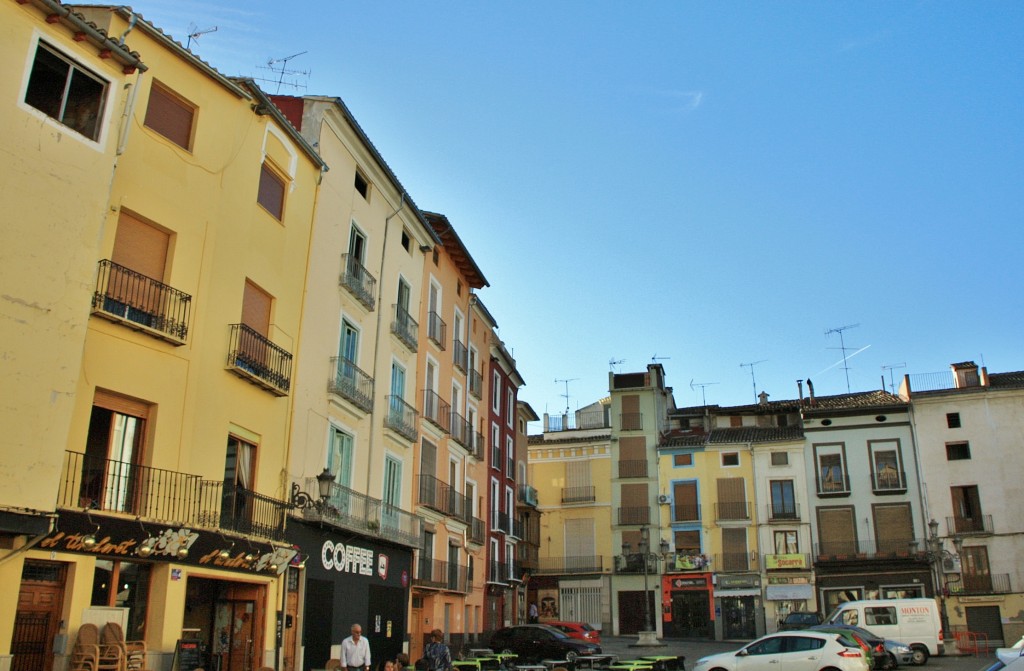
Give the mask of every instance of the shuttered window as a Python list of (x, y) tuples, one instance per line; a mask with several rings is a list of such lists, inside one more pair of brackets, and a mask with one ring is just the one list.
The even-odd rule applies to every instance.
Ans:
[(717, 478), (718, 506), (718, 518), (728, 520), (748, 519), (749, 515), (745, 494), (745, 484), (743, 478)]
[(582, 518), (578, 519), (568, 519), (564, 521), (565, 543), (565, 554), (566, 558), (585, 558), (590, 559), (596, 555), (595, 542), (595, 527), (593, 518)]
[(269, 333), (269, 329), (272, 297), (247, 279), (245, 284), (242, 314), (242, 323), (251, 328), (262, 336), (267, 337)]
[(283, 211), (285, 191), (285, 180), (265, 161), (261, 167), (258, 195), (258, 203), (278, 220), (283, 220)]
[(820, 543), (820, 553), (827, 555), (844, 555), (856, 553), (856, 534), (854, 518), (854, 508), (850, 507), (841, 508), (819, 508), (817, 512)]
[(885, 553), (906, 552), (914, 536), (911, 508), (909, 503), (873, 505), (874, 524), (878, 547), (878, 552)]
[(701, 553), (700, 531), (695, 530), (691, 531), (677, 531), (674, 533), (675, 547), (677, 554), (696, 555)]
[(688, 482), (677, 482), (673, 484), (673, 521), (695, 521), (700, 519), (698, 504), (698, 500), (697, 483), (693, 481)]
[(151, 88), (144, 124), (161, 135), (187, 150), (191, 149), (193, 123), (196, 107), (188, 103), (158, 82), (154, 82)]
[(437, 449), (435, 445), (429, 441), (424, 439), (422, 441), (420, 473), (423, 475), (435, 477), (436, 473), (436, 453)]
[(111, 259), (115, 263), (157, 281), (163, 281), (170, 235), (122, 210), (119, 217)]
[(722, 544), (723, 549), (722, 566), (724, 571), (743, 571), (748, 570), (747, 533), (745, 528), (722, 528)]

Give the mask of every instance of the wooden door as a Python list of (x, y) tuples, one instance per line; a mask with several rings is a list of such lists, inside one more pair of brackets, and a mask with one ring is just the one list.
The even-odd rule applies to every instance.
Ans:
[(11, 671), (51, 671), (53, 664), (53, 641), (58, 631), (63, 602), (65, 566), (61, 563), (26, 560), (23, 571), (11, 647), (12, 657)]

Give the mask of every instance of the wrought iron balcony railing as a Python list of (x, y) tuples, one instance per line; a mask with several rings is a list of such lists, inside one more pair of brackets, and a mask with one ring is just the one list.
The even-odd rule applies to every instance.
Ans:
[(464, 343), (457, 339), (453, 340), (453, 362), (455, 367), (465, 374), (468, 369), (468, 364), (469, 354), (468, 349)]
[(99, 261), (97, 283), (92, 302), (93, 313), (105, 318), (137, 329), (176, 345), (186, 343), (192, 296), (109, 260)]
[(418, 324), (407, 311), (398, 304), (393, 304), (393, 309), (394, 319), (391, 325), (391, 330), (410, 351), (415, 353), (418, 349)]
[(446, 433), (451, 433), (451, 408), (449, 403), (441, 398), (434, 390), (427, 389), (423, 391), (423, 407), (422, 414), (423, 418), (432, 423)]
[(428, 319), (427, 334), (429, 339), (431, 340), (443, 351), (446, 347), (446, 330), (447, 326), (445, 322), (438, 313), (432, 311), (428, 313)]
[(993, 534), (993, 520), (991, 515), (976, 515), (972, 517), (967, 517), (959, 516), (947, 517), (947, 528), (950, 535), (961, 534)]
[(549, 432), (610, 428), (610, 417), (606, 408), (596, 410), (578, 411), (571, 415), (549, 416), (545, 430)]
[(851, 493), (849, 475), (844, 472), (838, 479), (829, 477), (825, 478), (819, 477), (817, 480), (817, 492), (818, 496), (847, 496)]
[(488, 583), (505, 584), (509, 583), (507, 566), (502, 562), (495, 560), (488, 560)]
[(685, 504), (675, 503), (673, 506), (673, 521), (678, 522), (693, 522), (700, 521), (701, 517), (701, 506), (698, 504)]
[(615, 569), (616, 573), (631, 574), (641, 574), (645, 572), (645, 559), (646, 561), (646, 573), (653, 575), (658, 574), (658, 555), (651, 553), (631, 553), (623, 555), (616, 556)]
[(621, 525), (642, 525), (650, 523), (650, 507), (646, 506), (629, 506), (618, 508), (618, 523)]
[(331, 360), (333, 375), (328, 384), (328, 391), (346, 399), (367, 413), (372, 410), (374, 381), (372, 377), (367, 374), (346, 358), (334, 356)]
[(767, 505), (767, 513), (769, 522), (783, 522), (798, 521), (801, 519), (799, 503), (793, 502), (774, 502)]
[(620, 478), (627, 478), (648, 477), (648, 464), (647, 460), (619, 460), (618, 465), (618, 473)]
[[(374, 536), (412, 547), (419, 547), (422, 528), (422, 518), (362, 493), (333, 482), (327, 500), (298, 508), (297, 514), (306, 519), (350, 530), (365, 535)], [(306, 478), (304, 489), (297, 483), (293, 484), (293, 503), (296, 503), (296, 494), (300, 491), (317, 492), (319, 484), (316, 478)]]
[(815, 561), (842, 561), (854, 559), (905, 559), (917, 562), (926, 561), (925, 554), (919, 549), (927, 547), (927, 543), (923, 540), (910, 538), (902, 539), (857, 540), (822, 540), (814, 546)]
[(599, 573), (603, 572), (603, 556), (566, 556), (564, 557), (539, 557), (537, 573), (550, 575), (565, 574), (580, 574)]
[(501, 532), (507, 534), (511, 534), (511, 519), (508, 513), (497, 511), (492, 511), (491, 518), (491, 530)]
[(594, 486), (579, 486), (575, 487), (563, 487), (561, 493), (561, 501), (563, 504), (568, 503), (584, 503), (596, 501), (596, 490)]
[(471, 370), (469, 373), (469, 391), (475, 398), (480, 399), (482, 398), (483, 382), (482, 374), (476, 370)]
[(420, 558), (416, 564), (417, 571), (412, 583), (421, 587), (433, 588), (453, 592), (468, 593), (472, 585), (467, 567), (454, 563), (426, 558)]
[(367, 527), (372, 531), (372, 519), (377, 518), (380, 522), (377, 534), (382, 538), (416, 548), (420, 546), (422, 531), (422, 518), (389, 503), (371, 499), (371, 520)]
[(872, 483), (872, 488), (874, 493), (899, 493), (907, 491), (906, 475), (904, 471), (893, 469), (884, 469), (880, 471), (872, 471), (871, 475)]
[(450, 430), (452, 439), (468, 451), (472, 452), (473, 448), (472, 442), (473, 440), (473, 427), (461, 414), (453, 410), (450, 419)]
[(388, 411), (384, 421), (386, 426), (411, 441), (415, 441), (418, 437), (417, 424), (418, 413), (413, 406), (407, 403), (401, 398), (395, 395), (388, 395), (386, 399)]
[(290, 381), (292, 362), (292, 354), (278, 346), (246, 324), (231, 324), (230, 329), (230, 337), (227, 362), (229, 370), (278, 396), (287, 395), (290, 389)]
[(952, 579), (947, 581), (947, 588), (951, 594), (968, 595), (1005, 594), (1012, 593), (1010, 574), (968, 574), (961, 574), (959, 582)]
[(464, 495), (458, 492), (455, 488), (433, 476), (420, 474), (419, 479), (419, 504), (451, 517), (468, 522), (471, 520), (472, 502)]
[(643, 430), (642, 413), (636, 412), (632, 412), (630, 413), (620, 413), (620, 428), (623, 430)]
[(721, 521), (741, 521), (750, 519), (750, 502), (740, 501), (738, 502), (721, 502), (715, 503), (716, 520)]
[(536, 488), (526, 484), (520, 484), (518, 489), (519, 499), (524, 504), (535, 507), (538, 505), (538, 492)]
[(479, 461), (484, 461), (485, 440), (484, 435), (478, 431), (473, 431), (473, 440), (471, 452), (471, 456), (472, 456)]
[(470, 542), (478, 544), (483, 544), (485, 537), (485, 523), (481, 518), (472, 517), (470, 521), (469, 538)]
[(339, 284), (344, 287), (361, 303), (369, 310), (373, 310), (375, 306), (375, 295), (376, 279), (365, 268), (356, 257), (346, 253), (342, 257), (342, 272)]

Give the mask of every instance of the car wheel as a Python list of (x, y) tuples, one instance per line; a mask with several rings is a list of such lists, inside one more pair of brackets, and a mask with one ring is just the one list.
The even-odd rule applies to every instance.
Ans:
[(926, 664), (929, 658), (929, 653), (927, 648), (922, 645), (918, 644), (913, 646), (912, 645), (913, 655), (911, 661), (913, 665), (918, 666)]
[(573, 650), (568, 650), (565, 655), (566, 660), (571, 664), (575, 663), (578, 656), (577, 652)]
[(502, 654), (515, 654), (512, 650), (506, 647), (499, 652)]

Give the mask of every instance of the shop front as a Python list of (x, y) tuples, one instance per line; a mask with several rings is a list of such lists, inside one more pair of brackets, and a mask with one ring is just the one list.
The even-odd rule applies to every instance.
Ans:
[[(302, 597), (297, 607), (300, 623), (296, 644), (301, 646), (301, 665), (295, 666), (305, 670), (323, 668), (329, 659), (338, 658), (341, 642), (350, 635), (351, 625), (358, 623), (370, 645), (374, 667), (408, 649), (408, 613), (413, 551), (410, 547), (389, 544), (338, 529), (322, 527), (291, 519), (288, 529), (288, 539), (309, 553), (304, 562)], [(295, 624), (286, 617), (285, 628)]]
[(713, 639), (715, 628), (715, 613), (712, 603), (712, 577), (710, 573), (695, 573), (686, 575), (670, 574), (662, 577), (661, 597), (664, 638), (694, 638)]
[(751, 640), (764, 634), (764, 615), (761, 603), (761, 585), (760, 576), (756, 574), (718, 574), (714, 594), (716, 619), (715, 636), (717, 640)]
[(765, 624), (768, 631), (776, 631), (790, 612), (817, 611), (809, 555), (796, 553), (790, 554), (765, 554), (766, 584), (764, 590)]

